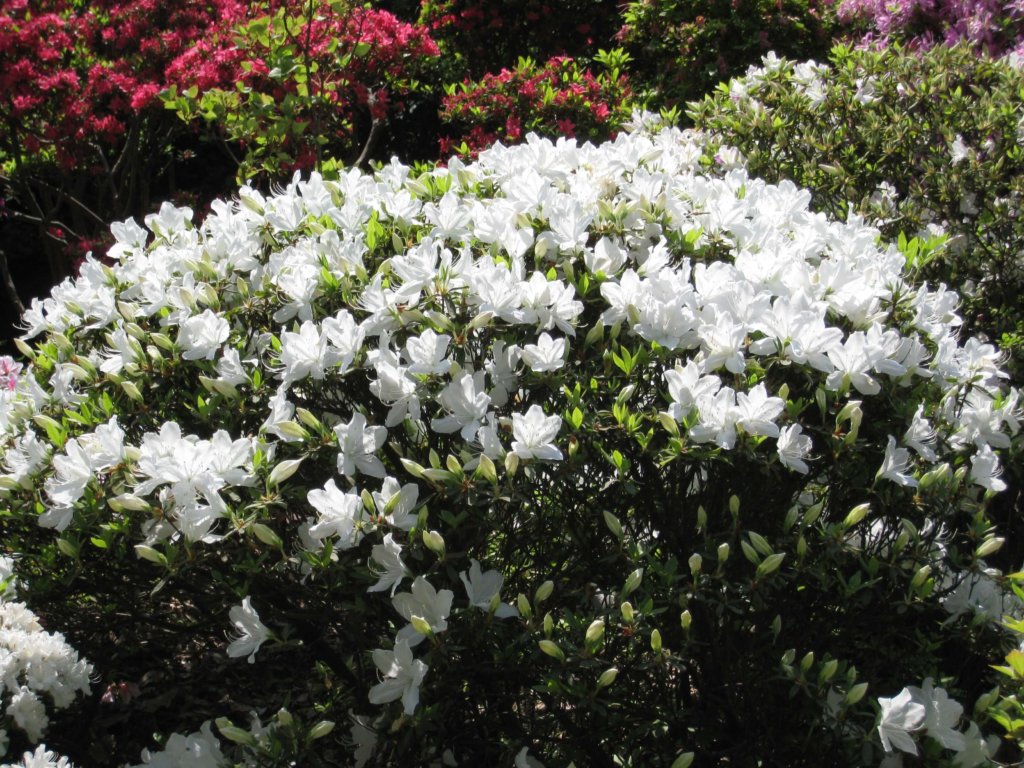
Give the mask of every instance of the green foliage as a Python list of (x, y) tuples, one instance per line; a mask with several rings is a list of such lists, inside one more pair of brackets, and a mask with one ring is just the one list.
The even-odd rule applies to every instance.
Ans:
[(635, 66), (631, 72), (639, 92), (654, 106), (672, 106), (702, 96), (724, 78), (741, 73), (769, 50), (803, 59), (822, 55), (828, 50), (835, 25), (831, 3), (812, 0), (634, 0), (625, 4), (623, 16), (625, 24), (617, 37), (635, 59)]
[[(424, 31), (399, 21), (390, 14), (346, 3), (315, 1), (264, 7), (263, 13), (243, 24), (223, 25), (172, 65), (174, 84), (161, 94), (165, 107), (188, 125), (206, 125), (208, 136), (220, 141), (236, 163), (239, 184), (256, 176), (275, 181), (295, 169), (322, 168), (325, 154), (364, 163), (392, 111), (422, 87), (417, 77), (423, 74), (425, 62), (438, 51)], [(209, 60), (226, 62), (222, 67), (210, 67)]]
[(555, 2), (539, 0), (421, 0), (419, 22), (428, 29), (441, 48), (448, 81), (482, 77), (485, 73), (513, 67), (521, 56), (543, 61), (555, 55), (587, 58), (595, 49), (609, 46), (620, 19), (616, 0), (559, 0)]

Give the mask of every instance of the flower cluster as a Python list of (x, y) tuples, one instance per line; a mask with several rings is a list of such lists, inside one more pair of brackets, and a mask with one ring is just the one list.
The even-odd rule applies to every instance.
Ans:
[(886, 752), (890, 753), (897, 749), (915, 756), (919, 754), (915, 736), (937, 742), (942, 748), (955, 752), (955, 765), (969, 767), (985, 764), (994, 754), (998, 746), (998, 737), (985, 738), (973, 720), (964, 731), (957, 730), (964, 711), (963, 706), (949, 696), (945, 689), (935, 686), (932, 678), (927, 678), (920, 687), (908, 686), (893, 698), (878, 698), (881, 711), (880, 721), (877, 729), (879, 738)]
[[(49, 724), (47, 702), (57, 709), (65, 709), (73, 704), (78, 694), (87, 694), (93, 666), (82, 658), (65, 640), (61, 634), (46, 632), (39, 623), (38, 618), (25, 604), (13, 600), (13, 585), (9, 583), (0, 597), (0, 698), (5, 716), (4, 727), (0, 729), (0, 755), (6, 754), (9, 741), (8, 728), (16, 728), (32, 743), (38, 743)], [(0, 558), (0, 574), (10, 576), (13, 565), (10, 558)]]
[(854, 30), (863, 32), (863, 44), (881, 47), (897, 41), (912, 48), (929, 48), (938, 44), (953, 45), (960, 42), (995, 56), (1013, 51), (1024, 52), (1024, 14), (1019, 3), (1008, 0), (937, 0), (845, 0), (837, 7), (840, 20)]
[(89, 146), (97, 142), (108, 146), (118, 144), (137, 115), (155, 104), (157, 94), (164, 86), (164, 66), (203, 36), (208, 25), (223, 18), (239, 19), (246, 7), (235, 0), (218, 0), (212, 3), (187, 0), (165, 3), (154, 0), (118, 0), (86, 5), (57, 0), (39, 3), (5, 2), (0, 17), (0, 83), (10, 119), (0, 129), (0, 145), (8, 157), (41, 152), (54, 153), (58, 162), (65, 167), (97, 161)]
[(441, 138), (441, 155), (447, 155), (454, 151), (474, 156), (495, 142), (515, 143), (530, 133), (598, 141), (613, 137), (629, 117), (629, 89), (625, 75), (594, 74), (568, 57), (554, 57), (541, 66), (529, 59), (521, 59), (515, 69), (503, 69), (497, 74), (485, 74), (479, 82), (466, 81), (450, 88), (442, 106), (442, 120), (458, 131), (455, 135)]
[[(791, 183), (767, 184), (736, 168), (708, 175), (694, 135), (636, 129), (600, 146), (536, 138), (417, 174), (396, 161), (368, 173), (299, 176), (269, 197), (248, 186), (195, 226), (191, 211), (167, 205), (144, 222), (116, 225), (113, 268), (93, 263), (27, 312), (30, 335), (44, 335), (9, 395), (0, 391), (1, 494), (34, 542), (53, 527), (80, 569), (131, 551), (176, 581), (203, 575), (235, 633), (226, 653), (283, 671), (308, 642), (350, 680), (331, 705), (356, 712), (361, 759), (382, 764), (452, 759), (492, 763), (531, 750), (552, 763), (585, 762), (597, 748), (643, 763), (664, 762), (679, 740), (660, 731), (651, 706), (668, 707), (709, 752), (737, 737), (684, 701), (728, 689), (742, 712), (758, 710), (750, 699), (792, 702), (791, 690), (777, 681), (778, 648), (821, 642), (817, 684), (799, 683), (828, 746), (865, 741), (864, 716), (846, 717), (870, 685), (897, 687), (868, 641), (873, 624), (946, 616), (938, 578), (964, 579), (1001, 543), (985, 516), (986, 496), (998, 488), (1001, 451), (1019, 429), (1019, 393), (1003, 388), (998, 349), (975, 339), (958, 341), (955, 293), (909, 282), (900, 250), (879, 245), (878, 231), (855, 216), (842, 224), (809, 210), (810, 194)], [(1004, 640), (953, 621), (934, 630), (983, 650)], [(594, 715), (581, 704), (608, 695), (638, 716)], [(956, 674), (924, 649), (906, 674)], [(753, 729), (781, 755), (799, 747), (767, 725)], [(558, 743), (542, 741), (537, 722), (567, 733)], [(875, 602), (860, 600), (860, 579), (871, 577)], [(467, 741), (486, 722), (491, 742)], [(597, 746), (590, 716), (602, 717)], [(389, 735), (414, 727), (416, 739)]]
[[(983, 333), (1011, 352), (1022, 343), (1024, 322), (1018, 298), (1024, 284), (1024, 266), (1019, 257), (1024, 237), (1019, 212), (1024, 192), (1024, 157), (1021, 153), (1021, 115), (1007, 105), (1024, 84), (1024, 74), (1007, 59), (992, 60), (963, 47), (938, 46), (926, 51), (872, 51), (835, 47), (827, 64), (769, 56), (689, 110), (697, 126), (723, 145), (737, 149), (749, 171), (774, 182), (786, 178), (813, 191), (813, 208), (841, 218), (849, 208), (875, 222), (887, 240), (900, 244), (915, 270), (925, 278), (961, 286), (962, 313), (968, 333)], [(1019, 354), (1008, 360), (1009, 372), (1018, 380)], [(805, 138), (795, 143), (794, 133)]]

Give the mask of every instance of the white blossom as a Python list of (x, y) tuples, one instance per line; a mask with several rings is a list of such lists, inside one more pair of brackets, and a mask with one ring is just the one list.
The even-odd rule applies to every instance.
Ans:
[(534, 404), (523, 414), (515, 413), (512, 418), (513, 440), (511, 445), (513, 453), (521, 458), (553, 461), (562, 460), (563, 454), (553, 443), (561, 427), (561, 416), (546, 416), (541, 406)]
[(917, 745), (911, 733), (921, 728), (925, 720), (926, 712), (924, 705), (915, 701), (910, 691), (905, 688), (894, 698), (878, 698), (881, 709), (881, 716), (877, 730), (883, 747), (886, 752), (892, 752), (895, 748), (914, 755), (918, 754)]
[(405, 715), (412, 715), (419, 703), (419, 688), (429, 668), (424, 662), (414, 659), (408, 642), (404, 640), (397, 640), (393, 651), (378, 649), (373, 651), (373, 660), (384, 679), (369, 691), (369, 701), (373, 704), (383, 704), (401, 698)]
[(251, 605), (251, 598), (247, 595), (240, 605), (232, 607), (229, 612), (229, 618), (238, 635), (229, 645), (227, 649), (227, 656), (234, 658), (248, 655), (248, 660), (250, 664), (254, 663), (256, 654), (259, 648), (270, 636), (270, 631), (260, 620), (257, 612)]

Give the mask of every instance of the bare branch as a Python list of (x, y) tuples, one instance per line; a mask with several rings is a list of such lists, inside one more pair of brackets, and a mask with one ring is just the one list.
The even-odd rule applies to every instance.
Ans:
[(25, 314), (25, 308), (21, 301), (12, 278), (9, 271), (6, 255), (2, 248), (0, 248), (0, 280), (3, 284), (4, 290), (16, 312), (18, 321)]

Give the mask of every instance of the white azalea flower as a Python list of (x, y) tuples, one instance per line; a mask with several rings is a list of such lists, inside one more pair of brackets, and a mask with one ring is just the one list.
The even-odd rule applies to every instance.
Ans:
[(929, 420), (923, 417), (924, 403), (918, 405), (911, 424), (908, 428), (903, 438), (903, 443), (912, 448), (924, 459), (931, 462), (936, 461), (936, 454), (934, 450), (934, 446), (937, 436), (937, 432)]
[(774, 420), (783, 410), (785, 403), (780, 397), (769, 396), (763, 382), (758, 384), (747, 393), (743, 392), (737, 392), (736, 426), (748, 434), (775, 437), (779, 436), (779, 429)]
[(1001, 492), (1007, 488), (1006, 483), (998, 477), (1001, 472), (998, 455), (988, 445), (984, 445), (971, 459), (971, 468), (970, 477), (973, 482), (993, 492)]
[(358, 493), (353, 492), (343, 493), (332, 478), (327, 481), (323, 489), (312, 490), (307, 495), (307, 499), (311, 505), (320, 512), (320, 517), (309, 529), (309, 534), (312, 539), (319, 542), (329, 536), (337, 536), (338, 540), (337, 546), (342, 549), (349, 549), (357, 545), (363, 536), (360, 524), (363, 517), (363, 503)]
[(410, 364), (408, 369), (411, 374), (418, 374), (437, 375), (446, 373), (452, 365), (446, 356), (451, 337), (445, 334), (438, 334), (428, 328), (419, 337), (410, 337), (407, 341), (405, 347), (406, 356)]
[(892, 752), (896, 748), (914, 755), (918, 754), (917, 746), (911, 733), (921, 728), (926, 716), (925, 706), (914, 700), (910, 691), (905, 687), (898, 695), (892, 698), (878, 698), (881, 709), (881, 717), (877, 728), (880, 740), (885, 751)]
[(443, 589), (438, 591), (421, 575), (414, 580), (411, 593), (401, 593), (391, 598), (396, 611), (411, 623), (398, 632), (396, 640), (405, 641), (411, 646), (417, 645), (425, 638), (411, 622), (414, 616), (425, 621), (433, 634), (447, 630), (447, 618), (450, 612), (454, 594), (451, 590)]
[(383, 543), (374, 546), (371, 553), (371, 560), (379, 566), (377, 570), (379, 578), (375, 584), (368, 588), (367, 592), (385, 591), (390, 588), (392, 597), (400, 582), (410, 573), (401, 558), (402, 548), (401, 544), (395, 541), (392, 534), (388, 533), (384, 537)]
[(387, 439), (387, 428), (383, 426), (367, 426), (366, 417), (356, 411), (348, 424), (339, 424), (334, 429), (339, 445), (339, 453), (337, 461), (338, 472), (351, 480), (355, 477), (357, 471), (378, 478), (384, 478), (386, 470), (381, 460), (374, 455)]
[(424, 662), (413, 658), (409, 643), (404, 640), (397, 640), (393, 652), (382, 649), (374, 650), (372, 655), (374, 662), (384, 679), (369, 691), (369, 701), (373, 704), (383, 704), (401, 698), (405, 714), (410, 716), (414, 713), (419, 701), (419, 688), (429, 668)]
[(481, 427), (492, 399), (483, 391), (482, 380), (464, 371), (444, 389), (438, 398), (438, 403), (450, 414), (444, 417), (432, 420), (431, 425), (434, 431), (444, 434), (460, 431), (463, 440), (471, 441)]
[(561, 450), (556, 447), (553, 442), (561, 427), (561, 416), (546, 416), (541, 406), (535, 404), (530, 407), (525, 415), (516, 413), (512, 418), (513, 435), (512, 450), (519, 458), (556, 461), (564, 458)]
[(911, 473), (910, 462), (910, 454), (908, 449), (897, 447), (895, 438), (890, 435), (888, 441), (882, 465), (876, 474), (877, 478), (889, 480), (905, 487), (917, 487), (918, 482)]
[(326, 335), (322, 335), (316, 323), (310, 320), (302, 323), (298, 333), (285, 331), (281, 335), (281, 345), (280, 362), (284, 367), (282, 375), (285, 384), (289, 385), (308, 377), (318, 380), (323, 380), (328, 360), (328, 339)]
[[(504, 577), (497, 570), (492, 569), (482, 573), (480, 563), (475, 559), (471, 559), (471, 566), (468, 572), (464, 571), (460, 573), (460, 578), (465, 587), (470, 605), (485, 611), (490, 611), (495, 601), (499, 596)], [(494, 614), (498, 618), (507, 618), (517, 616), (519, 611), (504, 602), (499, 602)]]
[(400, 486), (398, 480), (392, 477), (385, 477), (383, 483), (381, 491), (372, 494), (378, 514), (385, 515), (388, 522), (391, 526), (408, 532), (416, 525), (417, 517), (414, 513), (418, 497), (419, 489), (415, 483), (410, 483)]
[(925, 719), (922, 726), (928, 737), (936, 740), (948, 749), (960, 752), (966, 747), (964, 735), (955, 729), (963, 713), (963, 706), (949, 697), (947, 692), (942, 687), (935, 687), (932, 678), (926, 678), (920, 688), (913, 686), (908, 688), (915, 701), (922, 703), (925, 708)]
[(254, 663), (256, 654), (259, 648), (271, 635), (270, 631), (260, 620), (257, 612), (251, 605), (251, 598), (247, 595), (240, 605), (232, 607), (229, 612), (229, 618), (238, 633), (237, 637), (230, 643), (227, 649), (227, 655), (232, 658), (248, 655), (248, 660), (250, 664)]
[(805, 474), (809, 472), (809, 466), (804, 460), (809, 454), (812, 448), (812, 439), (808, 436), (802, 434), (802, 427), (799, 423), (782, 428), (777, 439), (777, 450), (781, 463), (789, 469)]
[(537, 344), (527, 344), (522, 349), (521, 356), (523, 361), (535, 372), (548, 372), (557, 370), (563, 366), (568, 347), (565, 338), (554, 339), (545, 332), (540, 335)]

